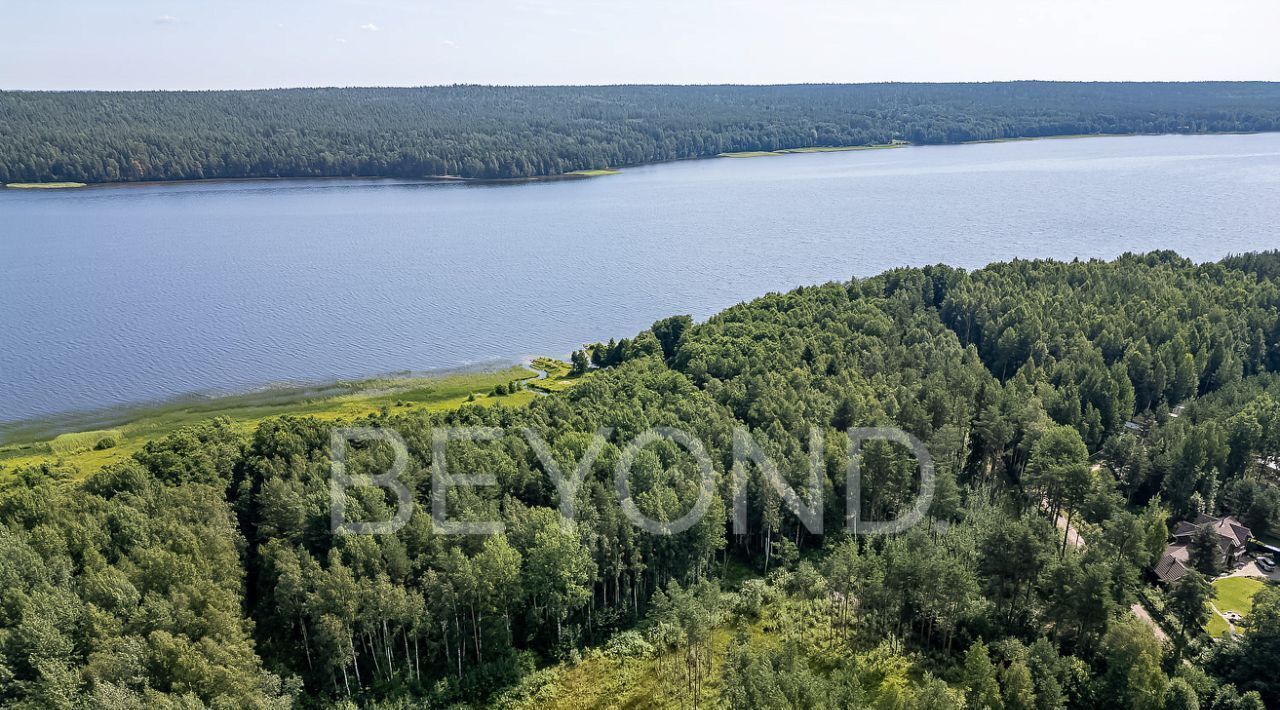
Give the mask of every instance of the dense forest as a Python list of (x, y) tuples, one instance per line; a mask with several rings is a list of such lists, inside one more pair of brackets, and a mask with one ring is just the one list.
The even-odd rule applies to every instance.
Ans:
[[(1102, 262), (1015, 261), (970, 272), (938, 265), (771, 294), (696, 324), (686, 317), (666, 318), (637, 336), (574, 353), (580, 384), (520, 408), (467, 405), (449, 413), (376, 413), (358, 424), (396, 430), (409, 445), (408, 482), (419, 510), (393, 535), (335, 535), (330, 532), (330, 422), (304, 417), (272, 418), (247, 435), (217, 420), (153, 441), (127, 462), (88, 472), (54, 464), (0, 472), (0, 706), (25, 708), (550, 705), (559, 677), (607, 658), (631, 659), (674, 690), (641, 703), (742, 708), (1258, 708), (1280, 705), (1280, 589), (1260, 591), (1239, 636), (1214, 642), (1204, 634), (1209, 587), (1197, 572), (1165, 591), (1147, 576), (1175, 521), (1200, 512), (1238, 514), (1261, 536), (1280, 530), (1280, 486), (1268, 462), (1280, 461), (1280, 252), (1197, 265), (1170, 252)], [(718, 493), (699, 522), (674, 536), (646, 534), (628, 521), (612, 485), (624, 441), (655, 425), (685, 429), (707, 444)], [(895, 536), (844, 533), (848, 427), (899, 426), (926, 443), (936, 466), (935, 492), (925, 522)], [(640, 451), (631, 467), (630, 501), (652, 519), (675, 521), (699, 498), (699, 469), (688, 450), (662, 440)], [(734, 429), (746, 427), (789, 485), (803, 492), (816, 457), (825, 533), (813, 533), (751, 466), (745, 531), (730, 524)], [(497, 484), (448, 489), (451, 519), (503, 521), (505, 532), (487, 536), (443, 535), (431, 526), (433, 433), (451, 425), (501, 427), (506, 433), (491, 441), (447, 443), (449, 471), (490, 474)], [(917, 493), (916, 463), (905, 447), (880, 441), (861, 448), (861, 515), (872, 521), (898, 515)], [(577, 523), (563, 526), (545, 455), (569, 472), (584, 458), (601, 426), (614, 430), (576, 492)], [(388, 490), (348, 488), (349, 516), (387, 520), (396, 506)], [(386, 471), (392, 452), (377, 441), (354, 449), (348, 473)], [(1139, 601), (1153, 610), (1154, 623), (1131, 611)]]
[(0, 183), (73, 181), (86, 183), (229, 178), (365, 176), (413, 178), (436, 176), (495, 179), (561, 175), (566, 172), (717, 155), (722, 152), (884, 144), (894, 141), (926, 144), (1079, 134), (1196, 133), (1280, 130), (1280, 83), (1076, 83), (1018, 82), (986, 84), (894, 84), (751, 86), (451, 87), (192, 92), (0, 92)]

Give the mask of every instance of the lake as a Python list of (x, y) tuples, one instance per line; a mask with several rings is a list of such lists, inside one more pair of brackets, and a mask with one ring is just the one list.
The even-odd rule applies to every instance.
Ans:
[(1113, 257), (1127, 251), (1172, 249), (1197, 260), (1280, 246), (1280, 134), (1048, 140), (693, 161), (639, 167), (600, 178), (498, 185), (367, 180), (277, 181), (98, 187), (60, 191), (0, 190), (0, 423), (202, 393), (239, 392), (278, 383), (312, 382), (442, 368), (543, 354), (562, 356), (584, 343), (633, 335), (660, 317), (683, 312), (701, 319), (739, 301), (805, 284), (876, 274), (890, 267), (944, 262), (968, 268), (1017, 257)]

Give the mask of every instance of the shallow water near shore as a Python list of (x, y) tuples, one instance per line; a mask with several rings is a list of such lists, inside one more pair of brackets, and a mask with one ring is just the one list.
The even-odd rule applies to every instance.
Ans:
[(545, 354), (561, 357), (585, 342), (632, 335), (658, 318), (680, 312), (703, 318), (744, 299), (805, 284), (871, 275), (892, 267), (942, 262), (970, 268), (1013, 258), (1110, 258), (1126, 251), (1170, 249), (1197, 260), (1280, 246), (1280, 134), (1033, 141), (679, 162), (631, 169), (598, 178), (499, 185), (381, 180), (267, 181), (0, 192), (0, 421), (8, 422), (166, 399), (191, 393), (241, 392), (280, 382), (315, 383)]

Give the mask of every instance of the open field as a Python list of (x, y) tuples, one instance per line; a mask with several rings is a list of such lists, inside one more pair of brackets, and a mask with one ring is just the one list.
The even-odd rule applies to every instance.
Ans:
[[(218, 417), (230, 418), (238, 430), (251, 433), (263, 419), (284, 415), (304, 415), (330, 421), (356, 419), (380, 412), (446, 411), (466, 404), (524, 406), (544, 392), (561, 391), (575, 385), (581, 378), (570, 378), (568, 364), (549, 358), (537, 358), (530, 367), (516, 366), (496, 371), (413, 378), (381, 378), (321, 387), (285, 389), (216, 398), (193, 402), (179, 402), (129, 410), (109, 428), (62, 433), (41, 432), (37, 425), (15, 436), (16, 442), (0, 446), (0, 474), (24, 465), (71, 464), (84, 475), (134, 454), (146, 443), (185, 426)], [(517, 381), (529, 385), (510, 394), (496, 395), (495, 388)], [(547, 372), (546, 379), (538, 379), (540, 370)]]
[[(1224, 613), (1233, 611), (1247, 617), (1252, 608), (1252, 598), (1266, 585), (1261, 580), (1245, 577), (1230, 577), (1212, 582), (1217, 595), (1213, 602), (1219, 611)], [(1214, 614), (1205, 628), (1211, 637), (1225, 636), (1228, 631), (1227, 623), (1218, 615)]]
[(76, 182), (52, 182), (48, 183), (9, 183), (3, 187), (18, 189), (55, 189), (76, 188), (85, 187), (86, 183)]

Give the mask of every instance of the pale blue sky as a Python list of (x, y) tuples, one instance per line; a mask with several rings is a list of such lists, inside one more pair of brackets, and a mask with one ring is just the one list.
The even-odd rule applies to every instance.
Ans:
[(891, 81), (1280, 79), (1280, 2), (1269, 0), (958, 0), (0, 0), (0, 89), (157, 89), (360, 85), (632, 83), (754, 83)]

